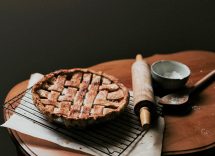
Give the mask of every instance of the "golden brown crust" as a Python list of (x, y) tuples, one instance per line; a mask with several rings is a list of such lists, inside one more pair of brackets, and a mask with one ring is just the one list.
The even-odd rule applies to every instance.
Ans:
[[(75, 68), (73, 69), (62, 69), (51, 73), (46, 75), (37, 83), (33, 86), (32, 91), (32, 95), (34, 103), (39, 110), (45, 115), (49, 118), (50, 121), (60, 121), (60, 122), (65, 124), (67, 127), (76, 125), (80, 127), (83, 127), (90, 124), (95, 123), (113, 118), (115, 116), (121, 112), (127, 106), (128, 102), (129, 94), (127, 89), (123, 84), (119, 83), (117, 79), (114, 77), (110, 75), (104, 73), (100, 71), (98, 72), (89, 69)], [(105, 114), (98, 113), (96, 112), (98, 114), (88, 115), (84, 114), (84, 113), (89, 111), (86, 107), (81, 108), (83, 112), (82, 115), (76, 116), (75, 117), (75, 112), (72, 117), (66, 114), (61, 114), (53, 113), (55, 106), (49, 105), (47, 108), (44, 103), (41, 102), (41, 98), (39, 94), (38, 95), (38, 90), (42, 88), (42, 86), (44, 86), (46, 82), (50, 81), (53, 77), (57, 77), (59, 75), (67, 75), (75, 73), (76, 72), (89, 73), (93, 74), (98, 75), (109, 80), (113, 83), (118, 85), (120, 90), (123, 92), (123, 98), (116, 102), (117, 104), (116, 109), (112, 109), (106, 108), (104, 105), (104, 110)], [(80, 109), (79, 108), (75, 108), (74, 113), (76, 109)], [(98, 110), (95, 111), (99, 111), (99, 108)]]

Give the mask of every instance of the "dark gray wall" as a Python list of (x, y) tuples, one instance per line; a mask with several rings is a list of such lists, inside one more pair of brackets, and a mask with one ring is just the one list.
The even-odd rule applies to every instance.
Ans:
[[(138, 1), (118, 0), (53, 0), (49, 1), (41, 0), (4, 0), (0, 2), (0, 69), (1, 73), (0, 86), (1, 103), (9, 90), (13, 85), (23, 80), (28, 78), (31, 73), (36, 72), (46, 73), (61, 68), (84, 67), (109, 60), (134, 57), (135, 53), (141, 52), (145, 55), (149, 55), (155, 53), (169, 53), (182, 50), (192, 49), (215, 50), (215, 5), (214, 0), (142, 0)], [(0, 143), (1, 155), (15, 155), (15, 149), (10, 140), (6, 131), (0, 128)], [(1, 123), (2, 121), (2, 111), (1, 113)]]

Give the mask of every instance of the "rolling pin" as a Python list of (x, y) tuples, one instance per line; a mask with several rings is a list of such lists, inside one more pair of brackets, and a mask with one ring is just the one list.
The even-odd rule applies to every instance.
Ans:
[(141, 125), (145, 130), (149, 128), (150, 127), (151, 117), (152, 114), (154, 109), (154, 95), (153, 91), (152, 84), (150, 69), (146, 61), (143, 60), (142, 55), (138, 54), (136, 57), (136, 61), (133, 63), (131, 71), (132, 75), (132, 84), (134, 96), (134, 113), (140, 117)]

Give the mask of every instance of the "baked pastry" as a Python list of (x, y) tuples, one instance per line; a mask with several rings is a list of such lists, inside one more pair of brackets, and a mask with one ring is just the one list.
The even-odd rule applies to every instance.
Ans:
[(53, 121), (64, 124), (67, 127), (73, 126), (84, 127), (87, 125), (111, 119), (120, 113), (127, 106), (128, 102), (129, 94), (127, 88), (123, 84), (119, 83), (117, 79), (110, 75), (106, 74), (102, 72), (96, 72), (92, 70), (86, 69), (76, 68), (74, 69), (62, 69), (44, 76), (44, 78), (34, 85), (32, 89), (32, 95), (34, 103), (39, 110), (51, 121)]

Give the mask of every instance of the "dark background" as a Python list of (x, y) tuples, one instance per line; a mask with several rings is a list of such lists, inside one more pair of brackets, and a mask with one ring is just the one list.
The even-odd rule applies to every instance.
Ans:
[[(151, 55), (155, 53), (170, 53), (183, 50), (196, 49), (215, 51), (215, 0), (209, 0), (142, 0), (138, 1), (132, 0), (67, 0), (52, 0), (48, 1), (44, 0), (4, 0), (0, 2), (0, 69), (1, 73), (0, 82), (0, 99), (2, 104), (8, 91), (17, 83), (28, 78), (31, 73), (36, 72), (47, 73), (54, 70), (62, 68), (85, 67), (93, 65), (104, 61), (116, 59), (130, 58), (134, 57), (137, 52), (141, 52), (145, 56)], [(0, 155), (16, 155), (15, 147), (10, 139), (6, 130), (0, 127)], [(2, 124), (2, 110), (0, 116)]]

